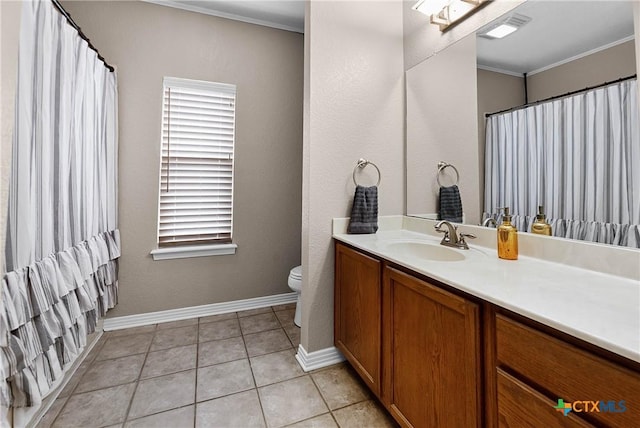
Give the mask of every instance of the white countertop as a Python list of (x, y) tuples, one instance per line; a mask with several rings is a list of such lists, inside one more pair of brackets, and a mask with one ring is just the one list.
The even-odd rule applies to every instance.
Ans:
[(433, 261), (414, 256), (389, 244), (408, 241), (429, 242), (439, 246), (439, 238), (428, 234), (399, 228), (381, 229), (376, 234), (354, 235), (343, 233), (334, 220), (333, 238), (432, 278), (455, 288), (635, 361), (640, 362), (640, 281), (634, 279), (544, 260), (520, 254), (517, 261), (500, 260), (494, 248), (480, 246), (470, 242), (471, 250), (445, 249), (458, 252), (466, 257), (461, 261)]

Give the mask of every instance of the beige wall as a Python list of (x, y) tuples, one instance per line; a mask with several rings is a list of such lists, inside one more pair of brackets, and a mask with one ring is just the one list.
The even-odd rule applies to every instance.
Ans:
[(480, 214), (484, 209), (484, 172), (485, 142), (486, 138), (485, 131), (485, 113), (492, 113), (513, 107), (521, 105), (525, 103), (524, 85), (524, 78), (480, 69), (477, 69), (477, 94), (478, 116), (478, 159), (479, 171), (478, 190), (480, 197)]
[(0, 1), (0, 50), (1, 54), (0, 73), (0, 196), (0, 263), (3, 276), (5, 271), (4, 261), (6, 225), (9, 180), (11, 160), (11, 152), (15, 107), (15, 93), (17, 81), (19, 36), (20, 29), (21, 1)]
[(635, 42), (631, 40), (626, 42), (538, 73), (527, 76), (528, 94), (529, 102), (533, 102), (569, 92), (579, 90), (632, 75), (636, 73)]
[[(63, 4), (107, 60), (117, 68), (119, 93), (119, 220), (122, 239), (119, 304), (108, 316), (120, 316), (284, 293), (289, 291), (287, 279), (290, 268), (300, 263), (303, 75), (303, 38), (300, 34), (193, 13), (142, 2), (72, 2)], [(237, 84), (237, 96), (234, 207), (234, 241), (239, 246), (235, 255), (154, 261), (148, 253), (156, 247), (160, 130), (163, 76), (168, 76)]]
[[(445, 161), (455, 166), (459, 173), (459, 186), (466, 222), (479, 222), (478, 164), (477, 127), (475, 36), (469, 36), (429, 59), (406, 71), (407, 112), (407, 214), (426, 214), (438, 212), (438, 198), (439, 186), (437, 182), (438, 162)], [(441, 181), (443, 185), (452, 184), (456, 174), (448, 170), (442, 173)]]
[(302, 345), (309, 352), (333, 346), (333, 291), (334, 267), (331, 218), (348, 216), (354, 192), (352, 172), (357, 160), (362, 157), (373, 161), (380, 168), (382, 177), (379, 189), (379, 215), (401, 214), (404, 210), (403, 95), (402, 6), (400, 0), (367, 2), (366, 7), (359, 1), (313, 1), (307, 5), (305, 61), (308, 65), (305, 82), (306, 106), (305, 112), (303, 234), (303, 280)]

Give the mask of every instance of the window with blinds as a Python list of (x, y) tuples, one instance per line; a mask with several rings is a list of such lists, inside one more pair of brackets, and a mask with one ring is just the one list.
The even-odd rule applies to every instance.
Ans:
[(235, 124), (235, 85), (198, 81), (165, 77), (164, 82), (159, 210), (158, 245), (162, 246), (222, 243), (232, 242), (232, 226), (233, 163)]

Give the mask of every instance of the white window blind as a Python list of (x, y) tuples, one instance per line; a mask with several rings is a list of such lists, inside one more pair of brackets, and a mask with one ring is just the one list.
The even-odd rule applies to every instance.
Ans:
[(232, 232), (233, 157), (234, 150), (236, 86), (232, 85), (165, 77), (164, 82), (159, 213), (158, 242), (160, 246), (231, 242)]

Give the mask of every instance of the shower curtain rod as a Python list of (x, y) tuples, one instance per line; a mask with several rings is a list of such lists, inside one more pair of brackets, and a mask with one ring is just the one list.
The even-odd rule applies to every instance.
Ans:
[(529, 103), (492, 113), (485, 113), (485, 118), (495, 115), (518, 110), (542, 103), (569, 96), (573, 95), (590, 90), (614, 84), (628, 80), (636, 78), (637, 74), (633, 74), (633, 75), (617, 79), (613, 81), (607, 82), (597, 85), (578, 90), (573, 91), (560, 95), (553, 96), (545, 99)]
[(102, 57), (97, 48), (94, 47), (87, 36), (83, 33), (81, 29), (75, 22), (68, 13), (59, 2), (58, 0), (51, 0), (51, 1), (58, 11), (65, 17), (67, 21), (78, 33), (81, 38), (87, 42), (90, 49), (96, 52), (98, 59), (101, 60), (107, 69), (112, 72), (114, 71), (114, 67), (108, 64), (104, 58)]

